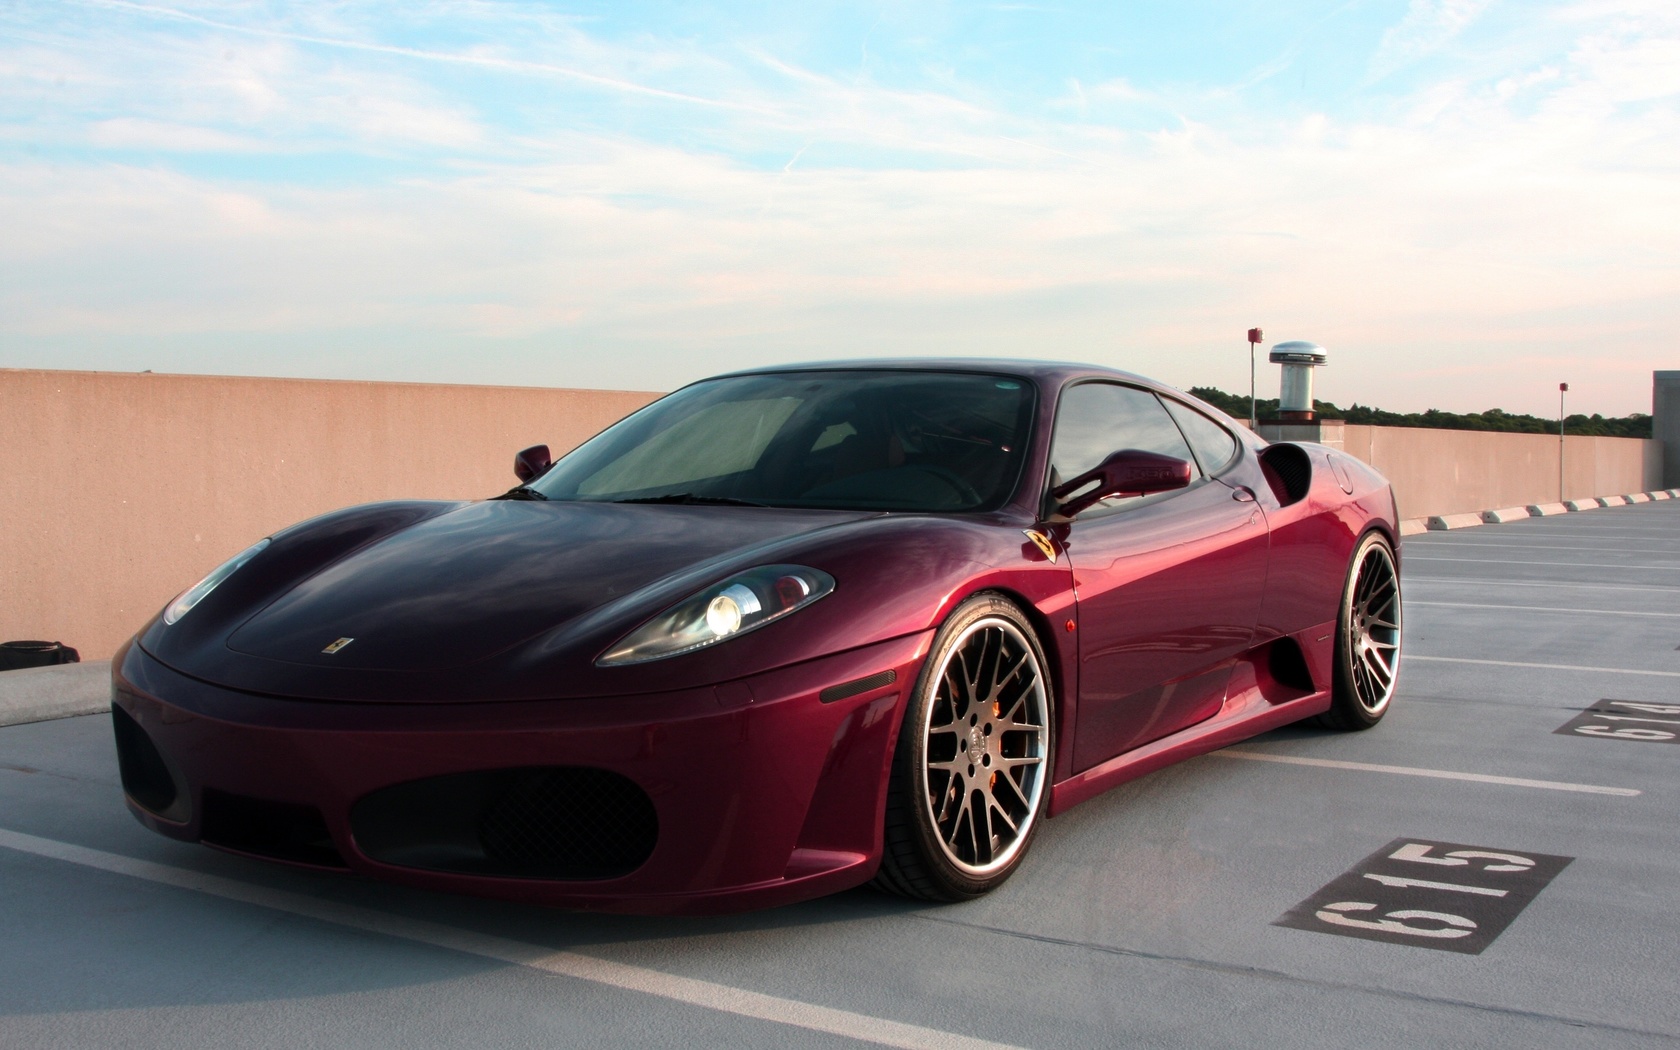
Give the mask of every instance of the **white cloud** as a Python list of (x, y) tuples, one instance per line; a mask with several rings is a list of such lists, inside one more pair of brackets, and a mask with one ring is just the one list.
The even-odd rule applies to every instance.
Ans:
[(1492, 0), (1411, 0), (1406, 14), (1401, 21), (1385, 32), (1371, 66), (1372, 75), (1379, 78), (1405, 65), (1436, 53), (1449, 45), (1484, 12)]
[[(1005, 113), (973, 90), (912, 90), (819, 74), (766, 54), (732, 67), (713, 56), (603, 44), (567, 25), (551, 40), (556, 60), (619, 75), (691, 76), (695, 91), (730, 102), (730, 119), (675, 138), (632, 131), (644, 111), (610, 119), (501, 129), (472, 104), (401, 66), (342, 64), (287, 39), (184, 44), (148, 61), (143, 44), (101, 43), (119, 76), (79, 73), (76, 90), (93, 99), (138, 81), (152, 85), (125, 115), (86, 122), (87, 136), (128, 149), (238, 151), (256, 140), (284, 149), (414, 150), (424, 161), (395, 179), (322, 188), (125, 163), (0, 162), (1, 359), (81, 339), (217, 340), (293, 350), (253, 351), (241, 370), (287, 371), (327, 353), (343, 375), (666, 387), (729, 364), (854, 353), (1004, 353), (1102, 360), (1184, 384), (1246, 382), (1245, 328), (1317, 339), (1334, 351), (1321, 383), (1325, 397), (1411, 407), (1542, 409), (1560, 368), (1606, 411), (1634, 411), (1646, 394), (1629, 375), (1663, 365), (1667, 334), (1680, 325), (1680, 121), (1665, 85), (1666, 28), (1575, 14), (1578, 42), (1541, 63), (1431, 84), (1409, 96), (1396, 119), (1189, 120), (1147, 135), (1067, 115), (1050, 122)], [(1433, 41), (1469, 16), (1433, 5), (1409, 33)], [(1138, 102), (1143, 93), (1121, 80), (1081, 86), (1087, 102)]]

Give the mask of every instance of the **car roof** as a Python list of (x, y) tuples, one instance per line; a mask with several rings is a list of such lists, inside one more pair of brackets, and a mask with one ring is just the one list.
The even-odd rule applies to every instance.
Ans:
[(1067, 379), (1091, 377), (1119, 379), (1152, 387), (1166, 388), (1164, 384), (1140, 375), (1106, 367), (1081, 363), (1025, 359), (946, 357), (904, 357), (893, 358), (829, 360), (757, 367), (726, 373), (714, 378), (810, 371), (915, 371), (960, 372), (1014, 375), (1054, 386)]
[(1230, 425), (1241, 439), (1258, 448), (1267, 443), (1216, 407), (1185, 391), (1142, 375), (1108, 367), (1085, 363), (1031, 359), (951, 357), (897, 357), (891, 358), (831, 360), (765, 366), (725, 373), (714, 378), (816, 371), (922, 371), (1000, 374), (1030, 379), (1043, 388), (1054, 390), (1069, 380), (1084, 379), (1120, 380), (1171, 395)]

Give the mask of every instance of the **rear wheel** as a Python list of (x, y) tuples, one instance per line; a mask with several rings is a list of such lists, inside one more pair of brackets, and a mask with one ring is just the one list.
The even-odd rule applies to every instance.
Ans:
[(1047, 805), (1052, 751), (1049, 687), (1045, 658), (1030, 625), (1016, 605), (996, 596), (980, 595), (959, 606), (939, 631), (906, 709), (895, 754), (886, 812), (883, 862), (874, 885), (892, 892), (925, 900), (956, 901), (980, 896), (1005, 881), (1021, 863)]
[(1350, 563), (1337, 625), (1332, 707), (1319, 719), (1326, 727), (1344, 730), (1368, 729), (1382, 719), (1396, 691), (1402, 640), (1402, 608), (1400, 582), (1392, 545), (1379, 533), (1370, 533), (1361, 540)]

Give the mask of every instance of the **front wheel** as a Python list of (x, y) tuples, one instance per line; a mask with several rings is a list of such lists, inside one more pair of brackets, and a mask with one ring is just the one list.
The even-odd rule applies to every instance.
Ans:
[(1380, 533), (1369, 533), (1360, 542), (1350, 563), (1337, 624), (1332, 707), (1319, 720), (1330, 729), (1366, 730), (1382, 719), (1396, 691), (1402, 642), (1402, 607), (1400, 585), (1393, 547)]
[(895, 754), (885, 816), (883, 862), (874, 885), (905, 896), (936, 901), (958, 901), (982, 895), (1006, 880), (1021, 863), (1048, 802), (1052, 749), (1049, 684), (1044, 654), (1029, 623), (1016, 606), (998, 596), (980, 595), (962, 604), (939, 630), (906, 709)]

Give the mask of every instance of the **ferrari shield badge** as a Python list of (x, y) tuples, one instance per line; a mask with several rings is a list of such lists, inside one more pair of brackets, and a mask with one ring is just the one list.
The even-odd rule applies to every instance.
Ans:
[(1047, 535), (1035, 529), (1027, 529), (1022, 531), (1036, 547), (1044, 554), (1047, 559), (1053, 563), (1057, 561), (1058, 553), (1050, 539)]
[(328, 655), (335, 654), (353, 642), (355, 638), (349, 637), (340, 637), (322, 649), (321, 652)]

